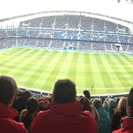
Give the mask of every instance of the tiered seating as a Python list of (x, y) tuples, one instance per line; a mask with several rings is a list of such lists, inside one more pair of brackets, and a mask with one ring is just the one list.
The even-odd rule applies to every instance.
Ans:
[[(28, 20), (24, 21), (21, 22), (19, 27), (14, 29), (10, 29), (0, 30), (0, 38), (5, 39), (7, 38), (7, 40), (3, 42), (3, 40), (1, 40), (1, 48), (6, 47), (8, 47), (8, 44), (14, 44), (13, 46), (17, 45), (18, 46), (29, 46), (33, 47), (50, 48), (64, 48), (69, 47), (69, 43), (71, 42), (71, 44), (74, 49), (85, 50), (107, 51), (112, 51), (116, 50), (115, 44), (117, 43), (122, 44), (126, 44), (122, 46), (123, 51), (132, 50), (132, 45), (131, 46), (127, 45), (129, 44), (133, 44), (133, 36), (132, 36), (128, 34), (129, 30), (128, 28), (122, 25), (107, 21), (96, 18), (85, 16), (72, 15), (68, 14), (69, 15), (48, 16), (41, 17)], [(52, 42), (50, 45), (48, 40), (52, 40)], [(17, 38), (17, 43), (12, 39), (14, 39)], [(56, 40), (55, 42), (54, 44), (54, 40)]]
[(115, 33), (113, 32), (117, 33), (116, 32), (117, 25), (114, 23), (107, 21), (105, 21), (106, 29), (105, 27), (106, 30), (104, 31), (108, 32), (112, 32)]
[(105, 47), (104, 43), (93, 43), (93, 50), (96, 51), (105, 51)]
[(43, 17), (42, 21), (41, 22), (41, 27), (44, 28), (44, 27), (47, 28), (52, 28), (52, 24), (54, 23), (55, 17), (56, 16), (49, 16), (47, 17)]
[(92, 18), (90, 17), (81, 16), (81, 29), (85, 30), (89, 30), (92, 31)]
[(124, 44), (126, 45), (122, 45), (122, 51), (127, 51), (128, 45)]
[(79, 48), (77, 49), (82, 50), (92, 50), (91, 47), (91, 43), (89, 42), (80, 42)]
[(68, 20), (68, 16), (64, 15), (65, 16), (56, 16), (56, 23), (55, 28), (65, 29), (66, 27), (67, 22)]
[(106, 49), (106, 51), (112, 51), (112, 44), (111, 43), (107, 43), (106, 45), (105, 43)]
[(71, 29), (78, 29), (79, 24), (80, 20), (80, 17), (79, 16), (69, 15), (67, 25), (68, 23), (68, 27)]
[(130, 43), (129, 48), (128, 50), (133, 52), (133, 44), (131, 45)]
[(104, 20), (99, 19), (95, 18), (93, 18), (93, 30), (96, 31), (104, 31)]
[(63, 49), (64, 48), (63, 43), (64, 45), (64, 41), (56, 40), (52, 41), (52, 42), (50, 46), (50, 48), (57, 49)]
[(0, 30), (0, 38), (6, 37), (7, 35), (6, 31), (2, 30)]

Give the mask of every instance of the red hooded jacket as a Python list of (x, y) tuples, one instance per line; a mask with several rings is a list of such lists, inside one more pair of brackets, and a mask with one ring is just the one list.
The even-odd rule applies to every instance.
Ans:
[(95, 120), (93, 116), (89, 111), (81, 112), (82, 108), (82, 105), (77, 103), (70, 103), (60, 104), (52, 102), (50, 105), (50, 110), (45, 111), (41, 111), (34, 119), (32, 123), (31, 133), (97, 133), (97, 125)]
[(124, 125), (124, 127), (118, 130), (113, 131), (113, 133), (133, 133), (133, 117), (125, 117), (121, 119), (121, 123), (125, 124)]
[(28, 133), (26, 129), (25, 128), (23, 123), (17, 122), (11, 118), (14, 118), (18, 113), (14, 110), (6, 105), (2, 103), (0, 103), (0, 133)]

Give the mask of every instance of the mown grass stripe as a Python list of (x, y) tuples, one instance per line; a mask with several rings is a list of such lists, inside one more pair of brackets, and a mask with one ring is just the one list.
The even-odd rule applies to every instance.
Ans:
[[(50, 62), (51, 64), (52, 58), (54, 61), (55, 52), (47, 52), (49, 53), (45, 52), (47, 54), (45, 55), (44, 53), (44, 55), (41, 59), (39, 55), (39, 57), (35, 57), (35, 59), (34, 64), (35, 68), (31, 69), (35, 71), (36, 71), (36, 67), (37, 67), (38, 71), (37, 73), (41, 75), (36, 79), (37, 81), (35, 82), (41, 82), (38, 84), (42, 83), (43, 84), (45, 79), (45, 75), (47, 75), (48, 75), (48, 72), (47, 72), (49, 67)], [(39, 69), (38, 67), (40, 67), (38, 66), (42, 65), (42, 68)], [(45, 72), (47, 74), (43, 75)]]
[[(75, 82), (77, 85), (77, 86), (81, 87), (85, 87), (86, 86), (85, 81), (86, 77), (85, 76), (84, 61), (84, 53), (82, 53), (78, 55), (77, 63), (76, 67), (77, 65), (76, 70)], [(83, 88), (80, 90), (82, 91), (85, 89)]]
[(33, 66), (34, 63), (33, 62), (34, 58), (30, 55), (34, 54), (32, 52), (34, 51), (30, 50), (28, 50), (24, 52), (26, 53), (21, 56), (19, 57), (21, 58), (18, 58), (20, 62), (18, 63), (20, 64), (15, 64), (20, 66), (18, 70), (15, 72), (15, 76), (20, 75), (16, 73), (19, 73), (19, 71), (23, 72), (21, 76), (20, 78), (19, 76), (19, 80), (23, 79), (24, 78), (29, 79), (27, 78), (31, 76), (29, 75), (33, 72), (31, 71), (30, 71)]
[(54, 89), (50, 87), (53, 86), (56, 80), (56, 77), (60, 71), (61, 66), (62, 68), (63, 62), (63, 57), (65, 56), (66, 59), (66, 54), (64, 52), (62, 53), (57, 52), (57, 54), (59, 54), (57, 59), (56, 57), (56, 61), (54, 63), (52, 62), (53, 67), (51, 69), (50, 73), (49, 73), (45, 83), (43, 84), (42, 89), (45, 87), (47, 88), (47, 87), (51, 90), (52, 90)]
[(91, 61), (90, 62), (91, 58), (90, 60), (91, 56), (91, 55), (87, 53), (87, 55), (85, 52), (84, 57), (84, 68), (85, 74), (84, 72), (85, 76), (85, 86), (87, 90), (88, 88), (91, 93), (95, 93), (95, 89), (93, 89), (94, 83), (94, 76), (93, 75)]
[(129, 55), (122, 55), (122, 58), (123, 56), (125, 60), (128, 61), (129, 64), (132, 65), (133, 65), (132, 63), (133, 61), (133, 56)]
[[(112, 80), (109, 74), (107, 67), (108, 67), (108, 63), (107, 63), (105, 58), (103, 57), (106, 55), (102, 54), (98, 55), (100, 54), (98, 54), (97, 62), (98, 60), (99, 62), (99, 66), (98, 64), (99, 68), (100, 72), (101, 70), (102, 78), (104, 83), (105, 89), (107, 94), (111, 94), (112, 92), (113, 87), (114, 89), (114, 86), (112, 82)], [(113, 90), (113, 92), (115, 92), (115, 90)]]
[[(75, 52), (77, 53), (73, 53), (73, 54), (70, 66), (69, 70), (68, 75), (67, 77), (71, 80), (76, 83), (76, 79), (75, 81), (76, 75), (76, 70), (78, 66), (77, 65), (77, 64), (79, 53)], [(77, 74), (78, 74), (78, 73), (77, 72)]]
[[(5, 54), (9, 55), (18, 56), (23, 55), (32, 49), (22, 48), (13, 48), (15, 49), (10, 49), (12, 50), (7, 52), (9, 53), (6, 52)], [(17, 52), (16, 53), (16, 51), (17, 51)]]
[[(100, 54), (102, 55), (97, 54), (97, 58), (96, 58), (98, 65), (101, 75), (102, 79), (104, 83), (105, 88), (110, 88), (114, 87), (110, 78), (106, 69), (106, 64), (103, 62), (105, 62), (103, 56), (105, 55)], [(105, 65), (105, 66), (104, 67), (104, 65)]]
[(115, 93), (115, 88), (122, 86), (121, 85), (121, 81), (120, 83), (119, 78), (116, 74), (113, 68), (112, 67), (113, 62), (110, 61), (112, 60), (108, 59), (110, 58), (106, 56), (106, 54), (103, 55), (105, 56), (101, 57), (104, 59), (104, 63), (106, 71), (107, 71), (109, 78), (110, 76), (110, 82), (111, 80), (113, 87), (112, 85), (112, 90), (114, 87), (114, 91)]
[(116, 57), (112, 55), (112, 56), (107, 55), (108, 58), (111, 63), (112, 61), (111, 67), (112, 65), (112, 70), (113, 68), (114, 72), (118, 78), (119, 82), (120, 80), (121, 86), (119, 87), (127, 87), (128, 86), (127, 81), (123, 74), (122, 74), (120, 69), (122, 69), (117, 65), (120, 64), (116, 61)]
[(123, 62), (122, 61), (119, 57), (117, 53), (116, 55), (113, 55), (114, 59), (114, 60), (117, 64), (117, 68), (118, 66), (120, 73), (121, 71), (121, 76), (123, 77), (123, 81), (127, 80), (126, 81), (127, 86), (126, 87), (130, 86), (129, 85), (129, 82), (126, 77), (127, 74), (126, 71), (123, 66), (124, 66)]
[(125, 58), (120, 56), (121, 55), (117, 55), (117, 58), (115, 58), (119, 61), (117, 62), (120, 62), (122, 69), (121, 69), (123, 74), (125, 77), (125, 79), (126, 77), (129, 84), (130, 85), (132, 86), (133, 84), (132, 77), (133, 79), (133, 70), (132, 72), (133, 68), (132, 70), (129, 66), (128, 68), (129, 63)]
[(84, 63), (85, 75), (86, 79), (85, 77), (86, 86), (84, 87), (88, 87), (91, 88), (94, 84), (93, 74), (90, 60), (90, 55), (88, 54), (84, 54)]
[[(34, 88), (38, 87), (38, 89), (41, 89), (41, 86), (38, 79), (39, 79), (40, 76), (44, 73), (45, 69), (45, 67), (46, 69), (48, 64), (47, 61), (48, 61), (52, 58), (50, 57), (56, 54), (53, 52), (49, 52), (49, 53), (48, 55), (46, 51), (42, 51), (37, 54), (35, 59), (38, 58), (38, 62), (37, 60), (36, 65), (35, 64), (33, 69), (31, 68), (33, 70), (34, 70), (30, 77), (29, 78), (25, 83), (26, 87), (27, 86), (29, 85), (33, 88), (36, 87)], [(32, 81), (32, 84), (30, 85), (30, 81)], [(35, 85), (38, 84), (39, 83), (39, 84), (40, 86), (36, 85), (38, 86)], [(46, 57), (45, 55), (46, 53)]]
[(132, 70), (133, 64), (131, 64), (131, 63), (128, 59), (127, 61), (127, 56), (125, 55), (122, 56), (118, 55), (118, 57), (121, 61), (123, 65), (123, 66), (127, 72), (132, 78), (133, 74), (133, 68)]
[(69, 52), (64, 52), (62, 56), (62, 61), (63, 63), (57, 75), (56, 76), (56, 80), (54, 81), (57, 81), (59, 79), (67, 79), (68, 78), (67, 75), (69, 70), (68, 66), (70, 65), (71, 57), (71, 55), (69, 55)]

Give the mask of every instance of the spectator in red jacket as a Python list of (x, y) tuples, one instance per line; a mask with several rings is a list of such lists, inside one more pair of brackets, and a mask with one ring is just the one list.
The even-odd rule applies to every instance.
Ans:
[(97, 125), (95, 120), (92, 114), (88, 111), (83, 112), (81, 111), (83, 106), (81, 104), (77, 103), (76, 102), (76, 89), (75, 84), (71, 81), (67, 79), (63, 80), (59, 80), (55, 83), (53, 93), (53, 100), (50, 105), (50, 109), (45, 111), (40, 112), (34, 119), (32, 122), (32, 127), (31, 132), (34, 133), (97, 133)]
[(113, 133), (133, 133), (133, 89), (132, 87), (127, 98), (127, 104), (126, 108), (127, 116), (122, 118), (121, 121), (123, 128), (122, 128), (118, 130), (113, 131)]
[(0, 76), (0, 133), (27, 133), (27, 130), (25, 128), (23, 123), (16, 122), (16, 121), (12, 119), (18, 114), (16, 111), (9, 107), (13, 104), (13, 102), (14, 98), (17, 87), (15, 80), (13, 78), (6, 76)]

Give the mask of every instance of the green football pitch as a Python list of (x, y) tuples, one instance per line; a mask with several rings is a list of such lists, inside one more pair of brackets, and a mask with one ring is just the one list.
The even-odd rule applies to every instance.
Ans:
[(76, 83), (77, 93), (82, 95), (83, 90), (88, 89), (90, 90), (91, 94), (97, 95), (106, 94), (113, 94), (124, 93), (128, 92), (133, 85), (133, 56), (121, 54), (100, 53), (88, 52), (55, 51), (49, 50), (44, 50), (24, 48), (12, 48), (0, 51), (0, 75), (9, 75), (13, 77), (17, 82), (18, 86), (26, 88), (34, 89), (48, 92), (52, 92), (54, 83), (59, 79), (64, 79), (68, 78)]

